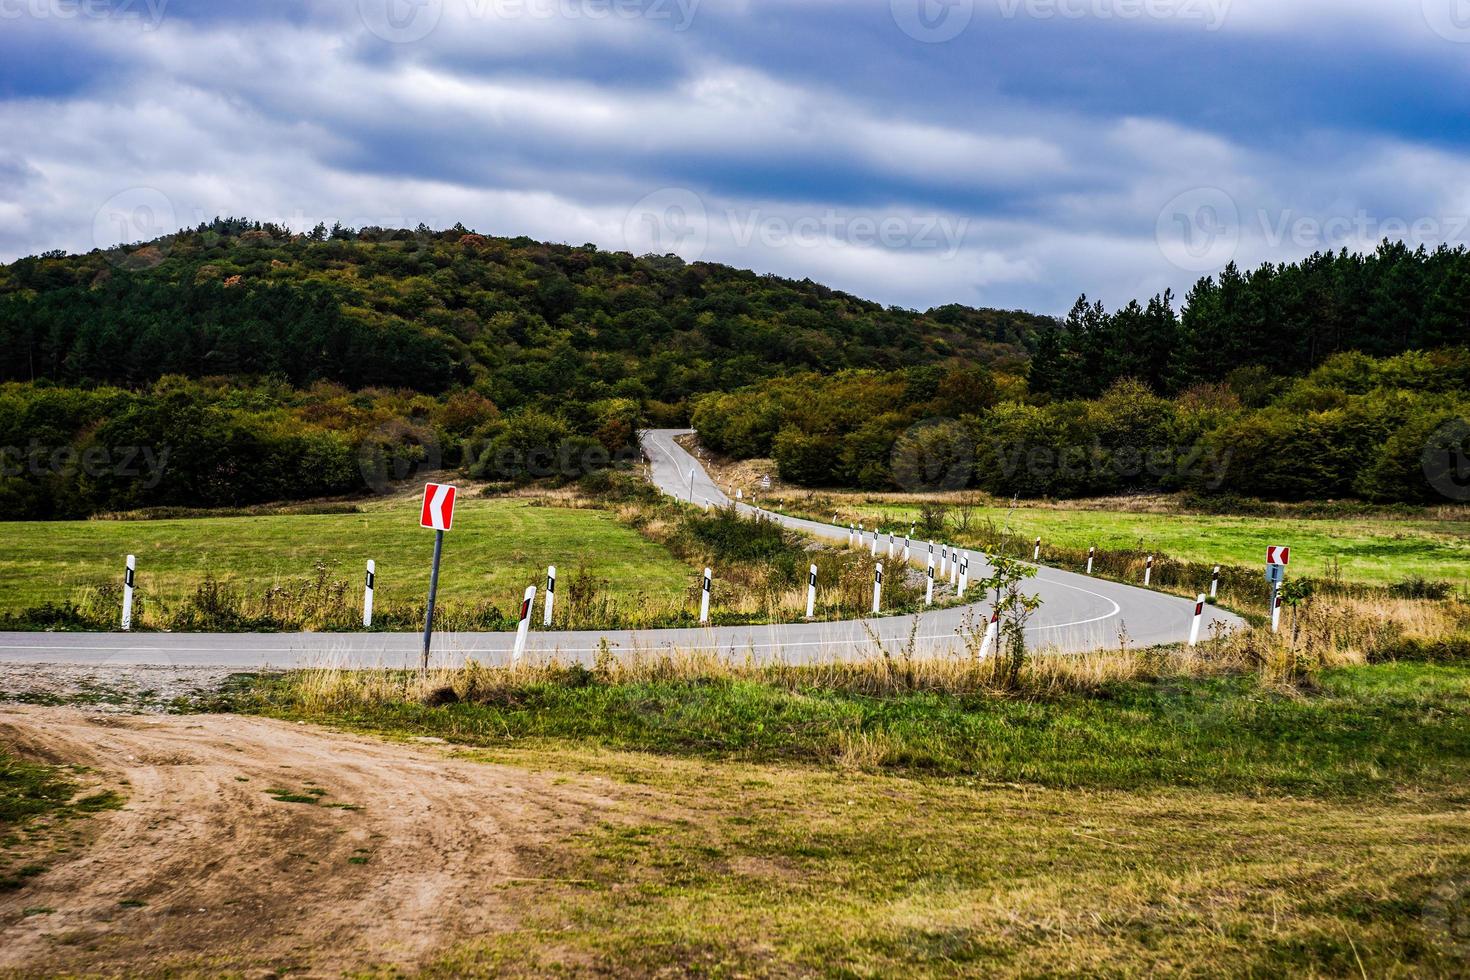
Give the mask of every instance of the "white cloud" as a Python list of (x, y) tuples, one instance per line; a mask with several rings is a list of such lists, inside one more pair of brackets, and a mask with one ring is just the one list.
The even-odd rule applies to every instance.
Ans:
[[(1440, 219), (1443, 237), (1454, 238), (1454, 219), (1470, 211), (1470, 159), (1456, 150), (1399, 137), (1311, 128), (1289, 147), (1155, 117), (1082, 110), (1066, 100), (980, 94), (962, 84), (877, 106), (818, 77), (737, 63), (702, 52), (699, 36), (645, 20), (466, 19), (466, 0), (448, 0), (445, 23), (421, 45), (383, 45), (353, 19), (197, 24), (173, 17), (151, 33), (92, 22), (64, 25), (65, 37), (118, 69), (70, 95), (0, 101), (7, 151), (0, 159), (0, 254), (11, 257), (56, 247), (93, 248), (95, 216), (108, 202), (150, 187), (165, 196), (181, 225), (232, 213), (308, 227), (313, 223), (470, 225), (489, 232), (622, 248), (630, 208), (662, 186), (696, 190), (709, 221), (703, 257), (828, 284), (879, 300), (921, 307), (954, 301), (1063, 311), (1081, 290), (1114, 305), (1170, 287), (1183, 292), (1198, 273), (1171, 265), (1155, 234), (1165, 204), (1200, 188), (1225, 191), (1238, 211), (1232, 255), (1245, 264), (1292, 259), (1330, 241), (1327, 225), (1368, 212), (1367, 237), (1355, 226), (1346, 232), (1369, 245), (1388, 219)], [(664, 59), (683, 67), (663, 84), (602, 82), (575, 72), (527, 72), (526, 57), (564, 58), (582, 51)], [(1228, 27), (1264, 35), (1306, 30), (1331, 12), (1322, 4), (1234, 2)], [(1370, 4), (1337, 3), (1334, 26), (1395, 22)], [(786, 237), (741, 233), (750, 214), (789, 229)], [(913, 241), (866, 233), (887, 219), (912, 230)], [(806, 236), (794, 230), (831, 212), (839, 223)], [(1320, 244), (1300, 232), (1303, 222), (1324, 226)], [(751, 3), (750, 17), (771, 16), (771, 3)], [(19, 34), (32, 43), (44, 31), (32, 24)]]

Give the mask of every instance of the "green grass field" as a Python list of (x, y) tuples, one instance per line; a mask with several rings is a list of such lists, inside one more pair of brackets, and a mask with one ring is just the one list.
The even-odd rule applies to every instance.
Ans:
[[(1021, 507), (1011, 515), (1012, 526), (1024, 541), (1040, 535), (1044, 541), (1064, 548), (1149, 551), (1181, 560), (1251, 566), (1263, 565), (1266, 546), (1280, 544), (1292, 547), (1292, 571), (1298, 575), (1322, 575), (1335, 560), (1345, 580), (1382, 586), (1416, 577), (1470, 587), (1470, 521), (1438, 521), (1426, 519), (1288, 519), (1260, 517), (1138, 513)], [(852, 502), (842, 509), (857, 519), (879, 517), (898, 526), (918, 520), (918, 504), (872, 504)], [(999, 527), (1008, 519), (1005, 507), (977, 508), (971, 523), (993, 522)], [(951, 532), (954, 543), (966, 545), (966, 534)], [(806, 515), (830, 521), (831, 511)], [(948, 518), (952, 524), (956, 516), (952, 507)]]
[[(312, 577), (317, 562), (328, 564), (331, 575), (360, 587), (367, 559), (377, 562), (377, 603), (421, 601), (426, 594), (434, 533), (418, 526), (419, 499), (415, 496), (368, 503), (358, 514), (281, 515), (136, 521), (0, 522), (0, 614), (67, 600), (81, 587), (121, 581), (126, 554), (137, 555), (139, 588), (166, 602), (180, 600), (207, 575), (247, 591), (262, 591), (275, 583)], [(446, 534), (439, 595), (445, 602), (491, 602), (514, 609), (526, 585), (543, 585), (546, 566), (555, 563), (564, 576), (580, 565), (608, 581), (613, 596), (681, 594), (694, 580), (694, 571), (602, 510), (536, 505), (525, 499), (464, 497), (459, 501), (453, 530)]]
[(1018, 699), (916, 692), (880, 697), (736, 680), (526, 686), (484, 704), (355, 703), (317, 712), (298, 699), (291, 679), (261, 679), (241, 708), (399, 737), (430, 735), (477, 747), (470, 758), (625, 786), (627, 810), (537, 854), (536, 887), (522, 901), (532, 912), (513, 930), (446, 951), (429, 976), (568, 974), (852, 977), (997, 975), (1462, 976), (1470, 954), (1462, 927), (1470, 897), (1470, 828), (1463, 819), (1470, 762), (1470, 669), (1400, 663), (1326, 671), (1314, 693), (1293, 692), (1248, 676), (1122, 684), (1090, 696)]

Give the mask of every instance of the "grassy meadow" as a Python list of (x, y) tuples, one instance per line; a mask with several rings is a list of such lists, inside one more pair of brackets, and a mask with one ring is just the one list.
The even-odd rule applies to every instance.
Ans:
[[(365, 561), (376, 561), (374, 629), (422, 629), (434, 533), (418, 526), (420, 498), (417, 493), (356, 504), (325, 502), (262, 508), (247, 513), (167, 513), (67, 522), (0, 522), (0, 544), (8, 558), (0, 567), (0, 629), (112, 629), (118, 624), (124, 556), (135, 553), (138, 563), (134, 628), (198, 632), (360, 629)], [(446, 534), (435, 625), (442, 630), (512, 630), (526, 585), (544, 586), (547, 565), (559, 568), (554, 629), (690, 627), (696, 625), (702, 568), (716, 568), (709, 620), (715, 625), (800, 621), (805, 615), (808, 565), (820, 569), (816, 619), (856, 619), (870, 612), (874, 559), (865, 553), (814, 545), (792, 532), (724, 510), (705, 512), (665, 498), (635, 475), (605, 476), (591, 486), (487, 497), (462, 486), (453, 530)], [(885, 607), (893, 613), (918, 611), (922, 598), (920, 572), (911, 568), (885, 585)], [(936, 604), (951, 604), (958, 598), (947, 584), (936, 589)]]
[[(1022, 542), (1042, 536), (1044, 558), (1047, 545), (1074, 550), (1150, 552), (1182, 561), (1263, 567), (1266, 546), (1282, 544), (1292, 547), (1292, 572), (1297, 575), (1339, 574), (1344, 581), (1372, 585), (1387, 585), (1418, 578), (1470, 588), (1470, 517), (1435, 519), (1430, 517), (1385, 516), (1342, 518), (1275, 517), (1138, 512), (1066, 506), (1006, 506), (993, 503), (975, 507), (969, 521), (973, 533), (988, 523), (999, 529), (1008, 526)], [(790, 498), (790, 512), (828, 521), (836, 511), (841, 521), (904, 527), (920, 521), (921, 503), (884, 497), (833, 496), (806, 500)], [(948, 509), (949, 539), (962, 546), (979, 539), (955, 526), (959, 515), (952, 502)]]
[[(427, 588), (434, 534), (418, 526), (419, 497), (402, 496), (360, 504), (358, 513), (296, 513), (148, 520), (100, 520), (37, 523), (0, 521), (0, 615), (70, 601), (80, 591), (100, 588), (110, 593), (120, 582), (126, 554), (138, 556), (137, 582), (145, 603), (178, 604), (194, 593), (206, 578), (254, 596), (281, 585), (314, 579), (323, 565), (326, 579), (350, 583), (345, 599), (360, 607), (362, 578), (367, 559), (377, 562), (375, 606), (382, 609), (423, 603)], [(454, 528), (446, 534), (439, 596), (447, 606), (488, 603), (504, 610), (515, 610), (527, 584), (543, 585), (546, 566), (555, 563), (563, 577), (582, 567), (601, 580), (614, 598), (631, 600), (640, 594), (682, 596), (695, 580), (695, 570), (602, 509), (552, 505), (520, 497), (487, 498), (464, 494), (458, 502)]]
[[(1283, 657), (1250, 669), (1245, 647), (1030, 660), (1018, 688), (998, 689), (986, 662), (892, 660), (795, 668), (730, 666), (690, 659), (502, 671), (474, 667), (419, 676), (325, 671), (242, 679), (226, 707), (403, 738), (430, 736), (461, 746), (461, 757), (619, 784), (630, 803), (597, 826), (535, 852), (537, 884), (512, 885), (528, 910), (513, 930), (444, 950), (428, 976), (626, 975), (811, 976), (1261, 975), (1458, 976), (1470, 961), (1462, 922), (1470, 906), (1470, 794), (1470, 669), (1464, 662), (1321, 662), (1299, 674), (1295, 644), (1251, 634)], [(426, 703), (423, 691), (450, 686), (460, 701)]]

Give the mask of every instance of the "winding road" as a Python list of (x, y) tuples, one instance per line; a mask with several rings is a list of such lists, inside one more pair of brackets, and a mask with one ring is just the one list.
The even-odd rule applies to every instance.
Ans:
[[(149, 633), (0, 633), (0, 663), (52, 663), (105, 666), (159, 665), (249, 668), (318, 666), (369, 667), (418, 666), (422, 637), (413, 633), (177, 634)], [(795, 662), (868, 656), (880, 645), (897, 652), (914, 636), (920, 653), (946, 653), (964, 648), (964, 632), (989, 616), (979, 604), (918, 614), (845, 622), (632, 631), (532, 631), (527, 648), (530, 655), (590, 663), (604, 647), (614, 653), (679, 650), (717, 653), (732, 657)], [(1044, 600), (1027, 629), (1031, 646), (1070, 654), (1116, 645), (1124, 629), (1133, 647), (1185, 640), (1195, 605), (1189, 600), (1042, 566), (1026, 588)], [(697, 461), (674, 440), (690, 430), (649, 430), (641, 434), (653, 481), (665, 494), (723, 507), (731, 502)], [(507, 662), (515, 635), (509, 633), (435, 633), (434, 664), (458, 664), (471, 657), (489, 665)], [(828, 542), (846, 542), (849, 529), (770, 513), (739, 502), (740, 511), (761, 516)], [(1236, 627), (1239, 617), (1207, 605), (1203, 636), (1215, 620)], [(982, 554), (970, 552), (972, 580), (988, 573)], [(930, 542), (914, 540), (911, 559), (923, 565)]]

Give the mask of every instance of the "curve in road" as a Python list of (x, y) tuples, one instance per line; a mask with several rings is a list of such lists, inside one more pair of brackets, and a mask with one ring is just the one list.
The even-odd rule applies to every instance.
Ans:
[[(921, 653), (940, 654), (963, 649), (969, 635), (989, 612), (977, 603), (912, 615), (843, 622), (631, 631), (533, 631), (526, 647), (533, 656), (589, 663), (604, 649), (614, 653), (688, 651), (793, 662), (863, 657), (882, 647), (898, 649), (914, 637)], [(337, 665), (345, 667), (417, 666), (422, 638), (412, 633), (180, 634), (142, 633), (4, 633), (0, 635), (0, 662), (108, 665), (163, 665), (250, 668)], [(1026, 588), (1042, 597), (1042, 605), (1028, 627), (1031, 646), (1072, 654), (1116, 645), (1123, 629), (1134, 646), (1178, 642), (1187, 637), (1194, 604), (1186, 599), (1042, 566)], [(699, 462), (674, 440), (692, 430), (651, 430), (641, 433), (652, 481), (665, 493), (700, 505), (727, 506), (732, 503)], [(491, 665), (508, 661), (514, 636), (510, 633), (438, 633), (434, 640), (435, 665), (458, 664), (470, 657)], [(740, 512), (759, 516), (828, 542), (845, 543), (849, 529), (767, 512), (740, 502)], [(1237, 616), (1206, 606), (1205, 630), (1216, 620), (1234, 628), (1242, 622)], [(972, 577), (983, 577), (989, 570), (982, 555), (970, 553)], [(926, 555), (930, 542), (914, 541), (911, 555)]]

